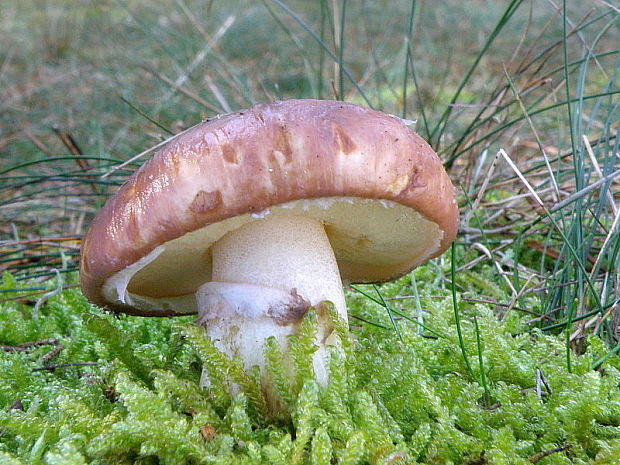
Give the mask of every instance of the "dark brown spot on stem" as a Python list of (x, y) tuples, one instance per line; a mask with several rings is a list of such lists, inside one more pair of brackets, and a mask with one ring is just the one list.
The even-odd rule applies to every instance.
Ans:
[(276, 312), (273, 312), (271, 308), (267, 312), (278, 324), (283, 326), (298, 323), (305, 314), (311, 305), (310, 302), (299, 295), (296, 288), (293, 288), (289, 293), (291, 297), (285, 312), (280, 309)]

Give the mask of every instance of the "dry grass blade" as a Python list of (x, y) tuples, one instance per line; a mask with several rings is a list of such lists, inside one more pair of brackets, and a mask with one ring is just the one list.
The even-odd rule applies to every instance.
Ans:
[(611, 242), (613, 235), (616, 231), (620, 220), (620, 210), (616, 210), (613, 222), (610, 228), (608, 233), (605, 238), (595, 261), (594, 262), (590, 276), (590, 279), (593, 279), (595, 274), (598, 272), (601, 262), (608, 247)]
[(598, 0), (600, 3), (611, 9), (617, 13), (620, 14), (620, 8), (611, 4), (604, 0)]
[(618, 169), (613, 172), (596, 181), (576, 192), (566, 197), (561, 201), (551, 207), (550, 214), (561, 210), (567, 206), (575, 202), (607, 183), (614, 180), (620, 176), (620, 169)]
[(461, 221), (461, 225), (467, 226), (469, 223), (473, 214), (474, 214), (487, 190), (490, 181), (494, 173), (495, 167), (499, 159), (499, 153), (497, 153), (493, 159), (488, 169), (482, 184), (474, 201), (463, 217)]
[[(582, 137), (582, 139), (587, 153), (598, 176), (601, 180), (603, 178), (603, 174), (601, 170), (600, 166), (595, 156), (588, 138), (585, 134)], [(613, 195), (608, 189), (606, 195), (609, 202), (609, 206), (616, 215), (618, 210), (614, 200)]]
[(512, 80), (510, 77), (506, 68), (504, 68), (504, 72), (510, 84), (511, 89), (518, 104), (534, 136), (539, 149), (542, 155), (548, 172), (548, 176), (552, 183), (556, 197), (556, 202), (560, 200), (560, 194), (556, 179), (550, 164), (548, 156), (546, 152), (545, 147), (537, 130), (522, 100), (518, 90), (516, 89)]
[(169, 86), (175, 89), (185, 96), (198, 103), (204, 107), (216, 113), (222, 113), (222, 109), (210, 103), (195, 93), (189, 90), (184, 87), (179, 83), (167, 77), (158, 71), (147, 66), (143, 66), (143, 69), (157, 78)]
[(472, 247), (479, 250), (490, 259), (493, 263), (498, 272), (499, 276), (503, 279), (510, 290), (514, 296), (518, 296), (518, 293), (513, 284), (508, 278), (506, 274), (499, 263), (494, 257), (492, 253), (483, 244), (477, 243), (473, 243)]
[(212, 78), (207, 74), (204, 79), (207, 85), (216, 98), (220, 104), (225, 113), (232, 113), (233, 111), (231, 107), (221, 91), (216, 84)]
[(526, 187), (532, 196), (541, 207), (545, 208), (544, 202), (541, 199), (531, 185), (504, 150), (505, 149), (500, 149), (499, 152), (504, 159), (519, 178)]
[(103, 174), (101, 176), (102, 179), (106, 178), (115, 172), (133, 163), (148, 154), (159, 149), (167, 144), (173, 140), (177, 138), (191, 128), (188, 128), (187, 130), (176, 134), (157, 144), (145, 150), (125, 161), (111, 168)]
[(207, 36), (207, 43), (197, 54), (181, 75), (175, 80), (169, 80), (162, 74), (151, 68), (150, 72), (155, 73), (158, 78), (164, 80), (171, 88), (165, 97), (160, 101), (160, 106), (171, 97), (175, 90), (179, 91), (190, 98), (197, 101), (207, 108), (210, 108), (210, 104), (205, 104), (205, 101), (183, 86), (188, 80), (191, 74), (206, 58), (211, 51), (216, 47), (218, 42), (226, 33), (236, 20), (235, 15), (229, 15), (212, 37)]

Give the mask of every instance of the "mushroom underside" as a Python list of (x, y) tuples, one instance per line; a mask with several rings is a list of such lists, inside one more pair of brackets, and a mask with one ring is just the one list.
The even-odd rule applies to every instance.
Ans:
[[(102, 294), (107, 301), (131, 306), (164, 315), (198, 313), (196, 293), (199, 288), (214, 279), (213, 257), (218, 241), (251, 223), (264, 221), (272, 218), (293, 216), (307, 218), (320, 225), (331, 247), (343, 282), (380, 282), (402, 274), (432, 256), (440, 248), (443, 232), (436, 223), (427, 219), (414, 209), (393, 201), (347, 197), (328, 197), (293, 201), (275, 206), (263, 212), (242, 215), (209, 225), (158, 246), (150, 254), (108, 278), (103, 287)], [(297, 244), (308, 242), (308, 238), (302, 234), (295, 240)]]

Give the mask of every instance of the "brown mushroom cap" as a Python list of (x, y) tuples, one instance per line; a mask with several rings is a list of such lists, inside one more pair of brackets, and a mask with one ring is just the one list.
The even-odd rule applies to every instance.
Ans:
[[(442, 253), (455, 238), (458, 222), (458, 211), (453, 187), (439, 159), (430, 146), (398, 118), (363, 107), (337, 101), (291, 100), (260, 105), (199, 124), (169, 143), (130, 177), (114, 196), (110, 198), (92, 223), (82, 243), (80, 276), (83, 293), (95, 304), (137, 315), (167, 315), (192, 313), (193, 292), (202, 284), (210, 280), (210, 246), (226, 233), (267, 214), (309, 214), (322, 222), (333, 247), (343, 282), (381, 282), (401, 276), (422, 262)], [(115, 298), (111, 289), (125, 286), (134, 299)]]

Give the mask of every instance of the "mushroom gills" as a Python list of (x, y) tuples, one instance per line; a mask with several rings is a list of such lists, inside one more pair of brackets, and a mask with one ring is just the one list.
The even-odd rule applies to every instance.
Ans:
[(153, 312), (173, 312), (179, 314), (195, 313), (197, 309), (194, 295), (200, 286), (214, 279), (212, 275), (212, 255), (213, 245), (227, 234), (248, 224), (277, 215), (291, 215), (312, 218), (322, 223), (335, 255), (342, 279), (345, 283), (354, 282), (377, 282), (401, 275), (425, 260), (439, 249), (444, 234), (436, 223), (427, 219), (414, 209), (392, 201), (349, 197), (328, 197), (324, 198), (298, 200), (274, 206), (265, 211), (237, 216), (204, 227), (162, 244), (145, 257), (109, 278), (102, 292), (110, 302), (130, 300), (135, 305)]

